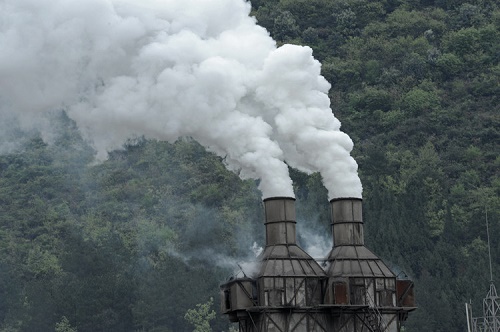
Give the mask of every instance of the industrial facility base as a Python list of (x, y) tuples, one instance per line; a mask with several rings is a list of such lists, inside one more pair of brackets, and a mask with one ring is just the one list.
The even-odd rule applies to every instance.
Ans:
[(295, 199), (286, 197), (264, 199), (266, 239), (266, 246), (256, 262), (257, 266), (253, 275), (245, 274), (241, 277), (233, 277), (221, 286), (221, 310), (233, 322), (239, 322), (239, 332), (369, 332), (399, 332), (409, 313), (415, 309), (413, 282), (407, 279), (399, 279), (387, 266), (384, 262), (364, 246), (364, 239), (362, 213), (362, 200), (358, 198), (340, 198), (331, 201), (333, 246), (324, 264), (320, 264), (296, 244), (296, 228)]

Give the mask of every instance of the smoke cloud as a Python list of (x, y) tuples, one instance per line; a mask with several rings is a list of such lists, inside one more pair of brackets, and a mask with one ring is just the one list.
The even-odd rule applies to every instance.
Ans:
[[(321, 172), (330, 197), (361, 197), (361, 184), (357, 174), (357, 164), (350, 155), (353, 144), (349, 137), (340, 130), (340, 123), (332, 114), (327, 93), (330, 85), (320, 74), (320, 63), (314, 59), (311, 48), (287, 45), (278, 48), (268, 33), (249, 16), (250, 4), (242, 0), (121, 0), (0, 0), (0, 120), (15, 118), (19, 125), (26, 130), (38, 129), (45, 138), (50, 136), (46, 114), (62, 109), (75, 121), (86, 138), (92, 141), (100, 159), (106, 158), (107, 152), (121, 147), (127, 139), (141, 136), (172, 142), (183, 136), (190, 136), (224, 159), (228, 169), (238, 172), (241, 178), (259, 179), (264, 198), (275, 196), (294, 196), (287, 164), (306, 172)], [(13, 144), (4, 139), (3, 145)]]

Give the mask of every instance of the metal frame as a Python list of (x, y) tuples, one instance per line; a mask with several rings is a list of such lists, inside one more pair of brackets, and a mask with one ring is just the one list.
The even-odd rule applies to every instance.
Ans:
[(500, 332), (500, 299), (497, 294), (496, 288), (493, 282), (493, 276), (491, 251), (489, 227), (487, 210), (485, 206), (485, 217), (487, 234), (490, 280), (490, 288), (486, 296), (483, 300), (483, 317), (472, 318), (472, 309), (471, 305), (466, 303), (466, 311), (468, 332)]
[(483, 300), (483, 317), (475, 317), (470, 320), (469, 317), (471, 316), (472, 312), (470, 305), (466, 305), (467, 311), (467, 315), (469, 322), (472, 326), (468, 326), (470, 332), (496, 332), (500, 331), (500, 304), (496, 289), (493, 283), (490, 284), (490, 289), (486, 296)]

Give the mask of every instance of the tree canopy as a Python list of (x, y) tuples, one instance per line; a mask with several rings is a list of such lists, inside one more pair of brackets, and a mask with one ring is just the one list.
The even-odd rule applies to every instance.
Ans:
[[(462, 303), (472, 300), (476, 316), (480, 314), (481, 300), (487, 292), (489, 280), (486, 217), (490, 225), (494, 277), (500, 275), (500, 222), (499, 135), (500, 101), (500, 10), (496, 1), (414, 0), (254, 0), (252, 13), (279, 43), (308, 44), (322, 63), (322, 73), (332, 85), (330, 96), (333, 111), (355, 143), (354, 153), (364, 187), (364, 215), (367, 245), (397, 272), (402, 271), (415, 280), (418, 310), (410, 315), (405, 331), (463, 331), (466, 323)], [(0, 331), (193, 331), (193, 319), (185, 320), (186, 312), (199, 313), (208, 298), (218, 299), (219, 285), (233, 271), (238, 260), (248, 258), (253, 241), (263, 244), (262, 205), (255, 181), (244, 181), (225, 169), (222, 159), (208, 152), (188, 137), (171, 144), (142, 138), (126, 143), (122, 150), (112, 152), (106, 161), (95, 164), (93, 148), (83, 139), (72, 121), (62, 111), (51, 120), (59, 127), (50, 145), (35, 133), (22, 133), (19, 149), (0, 155)], [(328, 233), (328, 197), (318, 174), (307, 175), (292, 169), (299, 224)], [(226, 318), (207, 310), (200, 319), (211, 323), (200, 330), (227, 331), (230, 327)]]

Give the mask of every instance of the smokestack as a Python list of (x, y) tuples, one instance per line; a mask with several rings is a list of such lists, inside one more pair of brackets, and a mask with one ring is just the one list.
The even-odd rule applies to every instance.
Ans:
[(264, 199), (266, 236), (266, 246), (269, 246), (283, 244), (287, 245), (292, 244), (296, 244), (296, 222), (295, 203), (295, 199), (290, 197), (275, 197)]
[(364, 246), (364, 240), (363, 224), (362, 213), (362, 198), (338, 198), (330, 201), (331, 207), (333, 242), (334, 246), (343, 246), (347, 245), (352, 246)]
[(368, 277), (366, 276), (395, 278), (394, 274), (386, 265), (383, 261), (364, 246), (364, 237), (362, 213), (362, 198), (339, 198), (331, 200), (332, 218), (333, 247), (327, 258), (328, 263), (327, 275), (331, 277), (339, 276), (348, 277)]
[(295, 199), (290, 197), (272, 197), (264, 200), (266, 239), (266, 246), (259, 258), (258, 265), (258, 272), (248, 278), (233, 279), (221, 286), (221, 308), (223, 313), (228, 314), (230, 320), (239, 322), (240, 331), (252, 332), (271, 331), (294, 331), (298, 332), (319, 331), (326, 331), (331, 329), (318, 328), (328, 325), (328, 314), (320, 307), (323, 296), (323, 288), (326, 278), (326, 274), (319, 264), (296, 244), (296, 224)]
[(317, 262), (299, 247), (296, 242), (296, 224), (295, 199), (291, 197), (272, 197), (264, 200), (266, 237), (266, 246), (262, 253), (259, 257), (260, 265), (258, 276), (263, 277), (269, 276), (273, 277), (280, 276), (325, 276), (324, 272)]
[[(338, 198), (330, 201), (331, 209), (333, 240), (333, 247), (328, 256), (326, 273), (329, 279), (324, 299), (325, 304), (364, 306), (368, 309), (356, 311), (356, 317), (347, 318), (350, 314), (334, 322), (333, 331), (358, 331), (357, 326), (368, 326), (370, 331), (400, 331), (401, 325), (410, 311), (414, 310), (413, 283), (408, 280), (397, 280), (396, 276), (386, 264), (377, 256), (364, 246), (364, 237), (361, 198)], [(343, 322), (349, 322), (345, 326)]]

